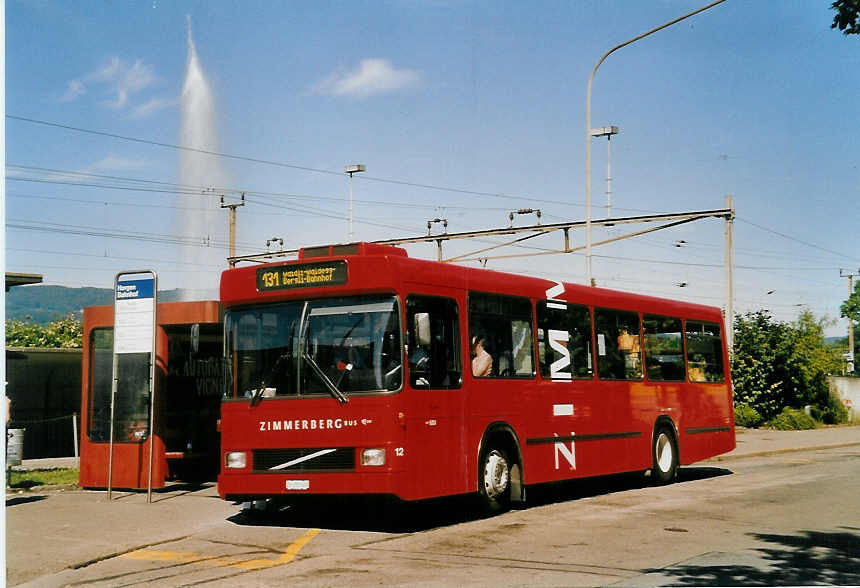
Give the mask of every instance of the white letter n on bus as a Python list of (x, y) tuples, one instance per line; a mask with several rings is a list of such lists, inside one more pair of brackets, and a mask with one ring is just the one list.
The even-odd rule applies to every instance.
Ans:
[(564, 459), (569, 463), (571, 471), (576, 469), (575, 448), (575, 444), (573, 438), (575, 434), (571, 431), (571, 439), (569, 448), (562, 442), (558, 442), (554, 443), (555, 453), (555, 469), (559, 470), (559, 455), (561, 454)]

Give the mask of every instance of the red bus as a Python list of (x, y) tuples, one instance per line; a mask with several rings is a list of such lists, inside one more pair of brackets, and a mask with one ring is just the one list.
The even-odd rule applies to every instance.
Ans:
[(491, 509), (524, 500), (527, 485), (621, 472), (650, 470), (656, 482), (672, 482), (679, 467), (729, 451), (735, 447), (731, 385), (721, 312), (717, 308), (410, 258), (402, 248), (367, 243), (300, 249), (298, 260), (229, 269), (221, 275), (221, 299), (225, 314), (226, 394), (221, 407), (222, 462), (218, 485), (221, 498), (243, 501), (277, 497), (374, 494), (393, 495), (407, 501), (477, 492)]
[[(217, 301), (157, 303), (156, 366), (156, 403), (154, 432), (152, 488), (163, 488), (167, 478), (190, 480), (213, 479), (219, 470), (219, 441), (216, 429), (223, 384), (223, 351), (220, 307)], [(107, 488), (110, 439), (114, 311), (113, 305), (86, 307), (83, 313), (82, 407), (80, 457), (80, 486), (88, 488)], [(112, 488), (147, 489), (149, 480), (149, 422), (150, 418), (148, 361), (128, 362), (121, 357), (118, 367), (124, 378), (135, 384), (118, 388), (115, 400)]]

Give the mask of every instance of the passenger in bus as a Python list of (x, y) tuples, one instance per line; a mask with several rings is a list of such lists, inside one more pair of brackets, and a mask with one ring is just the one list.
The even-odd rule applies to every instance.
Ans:
[(473, 375), (477, 377), (485, 377), (491, 375), (493, 358), (484, 348), (485, 338), (482, 336), (473, 336), (471, 344), (472, 370)]
[(626, 328), (622, 327), (618, 336), (617, 341), (619, 350), (626, 354), (639, 354), (639, 345), (638, 336), (630, 334)]
[(640, 350), (639, 339), (638, 335), (630, 334), (626, 328), (622, 327), (617, 339), (618, 349), (628, 357), (638, 357)]

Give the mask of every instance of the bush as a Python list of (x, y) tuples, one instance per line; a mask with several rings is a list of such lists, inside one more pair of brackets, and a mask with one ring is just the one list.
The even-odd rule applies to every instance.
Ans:
[(42, 325), (32, 322), (28, 319), (15, 319), (6, 321), (6, 347), (15, 347), (58, 348), (79, 348), (82, 344), (82, 323), (72, 315), (63, 318), (59, 318), (46, 325)]
[(735, 425), (750, 428), (757, 428), (762, 424), (763, 419), (759, 413), (752, 407), (746, 404), (739, 404), (734, 406), (734, 417)]
[(840, 398), (835, 393), (831, 391), (825, 404), (823, 407), (813, 406), (811, 410), (812, 416), (817, 420), (826, 424), (843, 424), (848, 422), (848, 410), (845, 406)]
[(785, 407), (782, 412), (766, 423), (766, 427), (779, 430), (801, 430), (814, 429), (817, 425), (816, 421), (802, 410)]

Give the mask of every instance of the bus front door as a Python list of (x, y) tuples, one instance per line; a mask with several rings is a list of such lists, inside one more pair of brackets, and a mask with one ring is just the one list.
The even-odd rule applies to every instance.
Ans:
[(463, 418), (462, 364), (460, 353), (458, 309), (456, 300), (449, 298), (410, 295), (407, 299), (408, 356), (409, 370), (407, 396), (407, 433), (409, 454), (407, 461), (410, 474), (410, 494), (417, 498), (454, 494), (466, 490), (462, 486), (465, 469), (464, 439), (462, 434)]

